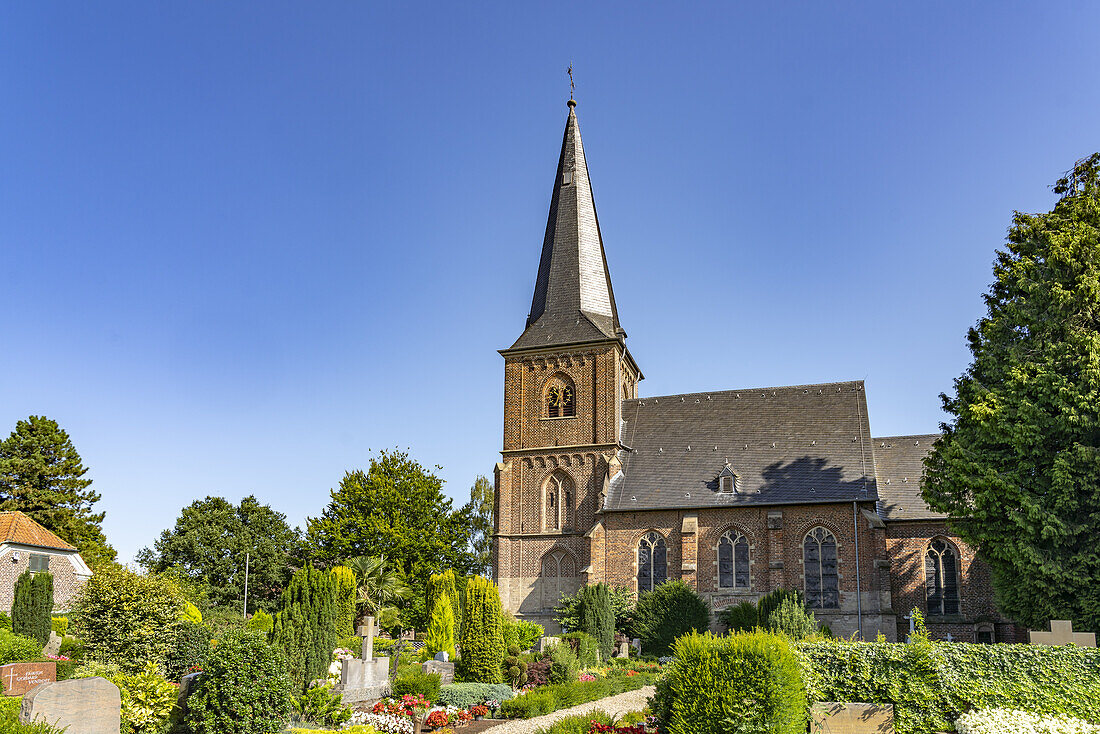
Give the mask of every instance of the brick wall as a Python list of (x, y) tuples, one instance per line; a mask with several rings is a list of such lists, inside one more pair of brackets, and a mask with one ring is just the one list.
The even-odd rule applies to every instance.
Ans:
[[(16, 579), (29, 568), (30, 557), (31, 553), (49, 555), (49, 570), (54, 576), (54, 611), (69, 611), (73, 599), (88, 577), (80, 574), (69, 559), (77, 554), (5, 544), (0, 547), (0, 610), (10, 611), (14, 600), (14, 588)], [(16, 551), (19, 555), (19, 561), (13, 561), (13, 555)]]

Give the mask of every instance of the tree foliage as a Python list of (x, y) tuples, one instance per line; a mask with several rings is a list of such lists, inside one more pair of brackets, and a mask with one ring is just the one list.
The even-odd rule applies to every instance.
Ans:
[(614, 648), (615, 618), (611, 606), (609, 588), (606, 583), (601, 582), (594, 585), (588, 585), (581, 589), (579, 610), (580, 622), (580, 630), (590, 635), (596, 640), (602, 660), (606, 661), (610, 659)]
[(93, 507), (100, 499), (100, 495), (90, 487), (92, 480), (84, 478), (88, 471), (66, 431), (50, 418), (32, 415), (26, 420), (20, 420), (8, 438), (0, 442), (0, 511), (21, 511), (64, 540), (74, 545), (92, 568), (114, 561), (117, 553), (107, 543), (101, 527), (105, 512), (93, 513)]
[(366, 616), (374, 616), (379, 629), (391, 629), (399, 625), (400, 620), (398, 607), (411, 596), (412, 592), (405, 581), (404, 574), (400, 567), (388, 561), (384, 555), (374, 557), (356, 557), (347, 564), (354, 572), (357, 580), (356, 601), (358, 618)]
[(324, 677), (333, 651), (337, 645), (337, 622), (336, 583), (334, 577), (327, 571), (307, 567), (297, 571), (291, 579), (280, 600), (280, 608), (274, 618), (272, 641), (285, 652), (291, 676), (297, 690), (302, 691), (313, 681)]
[(337, 614), (337, 637), (348, 637), (355, 634), (355, 623), (357, 615), (356, 605), (357, 597), (357, 579), (354, 571), (346, 566), (338, 566), (330, 570), (334, 578), (335, 587)]
[(670, 655), (675, 639), (690, 632), (704, 632), (709, 628), (710, 616), (709, 606), (690, 585), (680, 580), (664, 582), (652, 590), (641, 594), (634, 615), (634, 631), (641, 640), (643, 652), (659, 655)]
[(47, 572), (32, 573), (25, 570), (17, 579), (14, 589), (14, 601), (11, 611), (12, 631), (16, 634), (36, 639), (41, 646), (45, 646), (49, 639), (51, 629), (53, 601), (53, 575)]
[(446, 597), (436, 600), (432, 607), (430, 620), (425, 640), (425, 644), (429, 654), (434, 655), (439, 652), (446, 652), (450, 660), (454, 660), (456, 656), (454, 631), (455, 627), (453, 608)]
[(202, 584), (211, 605), (240, 607), (244, 595), (245, 557), (248, 552), (249, 607), (270, 610), (274, 608), (293, 571), (296, 556), (300, 553), (300, 532), (288, 525), (285, 515), (249, 495), (236, 506), (222, 497), (209, 497), (195, 501), (183, 509), (173, 528), (164, 531), (151, 548), (138, 552), (137, 561), (151, 572), (163, 572), (176, 568), (184, 576)]
[(1048, 619), (1069, 619), (1084, 629), (1100, 629), (1100, 553), (1094, 540), (1100, 536), (1100, 153), (1080, 162), (1053, 189), (1061, 197), (1051, 212), (1038, 214), (1015, 213), (1005, 248), (997, 253), (992, 287), (984, 297), (987, 313), (967, 335), (973, 362), (954, 384), (954, 394), (941, 396), (945, 411), (952, 416), (927, 460), (923, 494), (931, 508), (947, 513), (953, 528), (989, 563), (1000, 610), (1018, 622), (1034, 628), (1044, 627)]
[(471, 573), (476, 573), (488, 578), (492, 578), (492, 537), (494, 530), (495, 489), (492, 482), (484, 476), (478, 476), (470, 490), (470, 500), (462, 509), (469, 522), (469, 542), (472, 558)]
[[(629, 628), (635, 606), (635, 595), (627, 586), (613, 586), (608, 587), (610, 606), (615, 619), (615, 630), (624, 631)], [(554, 610), (553, 618), (563, 629), (573, 631), (582, 629), (580, 611), (582, 588), (570, 596), (562, 596)]]
[(430, 615), (434, 614), (434, 605), (444, 600), (452, 607), (453, 635), (456, 639), (461, 629), (462, 609), (462, 603), (460, 597), (458, 579), (451, 568), (440, 574), (434, 574), (429, 577), (427, 588), (428, 611)]
[(502, 610), (498, 589), (493, 582), (483, 577), (475, 576), (466, 584), (465, 618), (461, 638), (461, 669), (465, 680), (484, 683), (502, 683), (502, 665), (505, 651), (502, 627)]
[(445, 568), (454, 568), (464, 574), (473, 564), (467, 542), (467, 520), (465, 513), (453, 511), (451, 501), (443, 493), (441, 480), (401, 450), (381, 451), (371, 460), (369, 470), (348, 472), (331, 495), (331, 501), (319, 518), (308, 519), (308, 540), (321, 562), (338, 562), (357, 556), (385, 556), (399, 564), (413, 593), (405, 623), (424, 625), (427, 610), (423, 605), (425, 585), (430, 574)]

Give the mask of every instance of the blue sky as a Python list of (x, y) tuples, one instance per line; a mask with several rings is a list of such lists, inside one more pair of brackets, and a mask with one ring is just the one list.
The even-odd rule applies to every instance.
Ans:
[(934, 431), (942, 417), (938, 396), (967, 365), (964, 332), (982, 313), (981, 296), (1013, 210), (1049, 210), (1050, 184), (1076, 160), (1100, 148), (1100, 47), (1094, 42), (1100, 7), (1093, 3), (373, 3), (35, 3), (4, 4), (0, 24), (0, 433), (31, 413), (49, 415), (69, 431), (103, 497), (108, 538), (128, 561), (197, 497), (257, 495), (299, 523), (321, 511), (345, 470), (366, 466), (372, 450), (399, 445), (427, 465), (441, 464), (448, 492), (463, 500), (477, 474), (490, 474), (502, 441), (502, 349), (519, 336), (528, 310), (566, 111), (568, 62), (576, 68), (578, 111), (622, 324), (645, 375), (642, 395), (865, 378), (875, 435)]

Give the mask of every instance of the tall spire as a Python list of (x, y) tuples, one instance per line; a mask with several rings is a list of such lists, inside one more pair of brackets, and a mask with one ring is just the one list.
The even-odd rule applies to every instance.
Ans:
[(539, 268), (526, 330), (511, 348), (562, 345), (599, 340), (625, 338), (625, 333), (620, 327), (575, 110), (576, 102), (571, 98), (568, 103), (569, 110), (553, 190)]

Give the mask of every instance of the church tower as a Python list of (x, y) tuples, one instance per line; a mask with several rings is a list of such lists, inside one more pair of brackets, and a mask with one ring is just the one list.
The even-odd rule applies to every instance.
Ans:
[(553, 628), (550, 613), (560, 597), (604, 576), (591, 552), (608, 483), (619, 470), (621, 401), (637, 397), (637, 383), (643, 377), (625, 345), (626, 334), (619, 321), (575, 110), (576, 103), (571, 99), (553, 188), (540, 262), (525, 330), (512, 346), (500, 352), (505, 361), (504, 440), (501, 461), (496, 467), (496, 512), (494, 572), (506, 610)]

